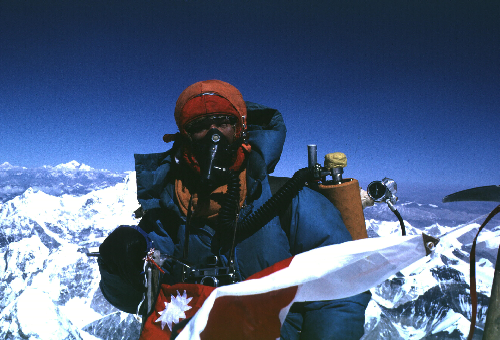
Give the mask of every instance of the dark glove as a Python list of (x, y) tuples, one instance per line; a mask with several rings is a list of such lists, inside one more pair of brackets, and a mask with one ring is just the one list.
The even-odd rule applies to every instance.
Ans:
[(99, 248), (101, 260), (106, 270), (110, 273), (118, 276), (138, 290), (144, 290), (143, 278), (144, 258), (147, 253), (147, 240), (140, 232), (132, 227), (126, 226), (118, 226), (104, 241)]

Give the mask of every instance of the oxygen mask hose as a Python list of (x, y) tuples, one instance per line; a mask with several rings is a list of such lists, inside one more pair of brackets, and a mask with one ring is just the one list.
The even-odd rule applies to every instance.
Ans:
[(236, 243), (238, 243), (252, 235), (259, 230), (281, 212), (285, 210), (292, 200), (305, 185), (310, 178), (310, 168), (302, 168), (295, 173), (290, 180), (289, 180), (268, 200), (258, 209), (239, 224), (236, 236)]
[(390, 209), (396, 216), (398, 219), (400, 223), (402, 234), (402, 236), (406, 236), (406, 231), (404, 222), (399, 212), (395, 207), (389, 198), (388, 200), (387, 198), (386, 202)]
[(219, 212), (219, 226), (221, 230), (226, 231), (230, 231), (234, 224), (236, 216), (238, 212), (238, 207), (240, 195), (240, 187), (239, 174), (234, 171), (229, 171), (229, 179), (227, 191), (224, 199), (222, 203)]

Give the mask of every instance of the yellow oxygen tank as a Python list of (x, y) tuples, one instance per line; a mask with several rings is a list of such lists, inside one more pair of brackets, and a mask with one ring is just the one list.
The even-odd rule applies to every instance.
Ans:
[(332, 173), (336, 173), (340, 174), (337, 178), (333, 180), (331, 184), (327, 182), (318, 184), (318, 191), (330, 200), (341, 213), (343, 221), (354, 240), (368, 238), (367, 234), (360, 192), (359, 182), (355, 179), (351, 178), (342, 179), (343, 168), (347, 165), (346, 155), (339, 152), (326, 154), (324, 167), (328, 169), (332, 169)]

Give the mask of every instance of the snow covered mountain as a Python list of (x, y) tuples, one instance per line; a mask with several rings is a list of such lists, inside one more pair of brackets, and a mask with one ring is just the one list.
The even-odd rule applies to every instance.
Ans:
[[(89, 168), (72, 162), (73, 168), (64, 166), (33, 169), (16, 168), (5, 163), (0, 166), (0, 173), (9, 173), (0, 178), (0, 187), (4, 189), (16, 182), (16, 170), (20, 177), (31, 180), (37, 184), (0, 204), (0, 336), (5, 339), (138, 339), (140, 324), (133, 316), (119, 311), (108, 304), (98, 288), (99, 274), (96, 259), (85, 255), (88, 250), (98, 246), (109, 233), (120, 224), (137, 224), (133, 212), (137, 209), (135, 173), (124, 176)], [(440, 205), (435, 202), (412, 200), (403, 200), (396, 205), (405, 220), (408, 234), (426, 233), (433, 236), (445, 235), (432, 255), (407, 268), (372, 290), (372, 299), (367, 310), (364, 340), (381, 339), (465, 339), (468, 332), (471, 313), (469, 289), (469, 274), (468, 259), (471, 244), (486, 208), (475, 214), (455, 205)], [(481, 235), (477, 248), (478, 321), (474, 339), (481, 339), (488, 305), (497, 252), (500, 242), (500, 224), (491, 224)], [(376, 205), (365, 210), (366, 224), (371, 237), (382, 237), (394, 233), (400, 233), (398, 221), (385, 205)], [(63, 183), (61, 191), (51, 193), (47, 188), (55, 188), (55, 182)], [(52, 180), (50, 173), (54, 173), (57, 180)], [(19, 180), (24, 186), (29, 180)], [(465, 227), (455, 229), (459, 224)]]
[[(0, 205), (0, 334), (3, 339), (131, 339), (138, 338), (139, 324), (132, 316), (119, 312), (108, 304), (98, 289), (99, 273), (96, 259), (85, 256), (88, 248), (97, 247), (110, 232), (119, 225), (137, 223), (133, 213), (138, 207), (136, 199), (135, 173), (131, 173), (121, 183), (80, 196), (64, 194), (58, 197), (49, 195), (40, 190), (30, 188), (20, 195)], [(81, 177), (85, 175), (69, 171), (70, 176)]]
[[(381, 339), (466, 339), (469, 331), (471, 311), (469, 264), (469, 256), (471, 245), (479, 224), (473, 223), (463, 225), (463, 228), (453, 231), (455, 228), (434, 224), (424, 228), (423, 232), (435, 237), (451, 232), (443, 237), (432, 255), (412, 265), (372, 290), (372, 298), (367, 311), (364, 340)], [(480, 234), (476, 251), (476, 280), (478, 295), (478, 318), (473, 339), (481, 339), (486, 317), (497, 254), (500, 241), (500, 225)], [(372, 235), (378, 232), (382, 237), (393, 232), (399, 232), (399, 222), (377, 222), (373, 220), (367, 220), (367, 225)], [(407, 234), (421, 233), (407, 223)]]

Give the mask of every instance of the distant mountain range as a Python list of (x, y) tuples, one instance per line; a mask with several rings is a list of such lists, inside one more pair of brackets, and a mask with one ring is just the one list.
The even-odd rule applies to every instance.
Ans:
[[(140, 324), (133, 316), (119, 311), (107, 303), (99, 289), (99, 273), (96, 259), (85, 255), (88, 250), (98, 246), (113, 229), (122, 224), (134, 224), (138, 222), (133, 213), (137, 209), (135, 173), (116, 174), (103, 170), (96, 170), (74, 161), (60, 166), (25, 169), (5, 163), (0, 166), (0, 190), (4, 198), (0, 208), (0, 339), (80, 339), (85, 340), (108, 339), (138, 339)], [(391, 339), (466, 339), (471, 315), (468, 266), (470, 247), (477, 228), (488, 208), (481, 208), (476, 212), (426, 199), (432, 197), (430, 193), (419, 197), (403, 198), (396, 206), (404, 218), (408, 234), (426, 233), (433, 236), (444, 235), (434, 253), (402, 271), (372, 290), (372, 300), (367, 308), (364, 340)], [(500, 242), (500, 223), (493, 222), (479, 237), (477, 252), (478, 321), (474, 339), (481, 339), (488, 306), (496, 256)], [(378, 237), (401, 233), (398, 220), (383, 203), (365, 209), (366, 224), (370, 237)]]
[(104, 170), (98, 170), (84, 164), (81, 164), (76, 161), (71, 162), (54, 166), (45, 166), (37, 168), (27, 168), (18, 166), (14, 166), (6, 162), (0, 165), (0, 203), (5, 202), (25, 192), (28, 188), (58, 197), (65, 194), (76, 195), (83, 195), (92, 191), (112, 186), (123, 181), (127, 173), (119, 174)]

